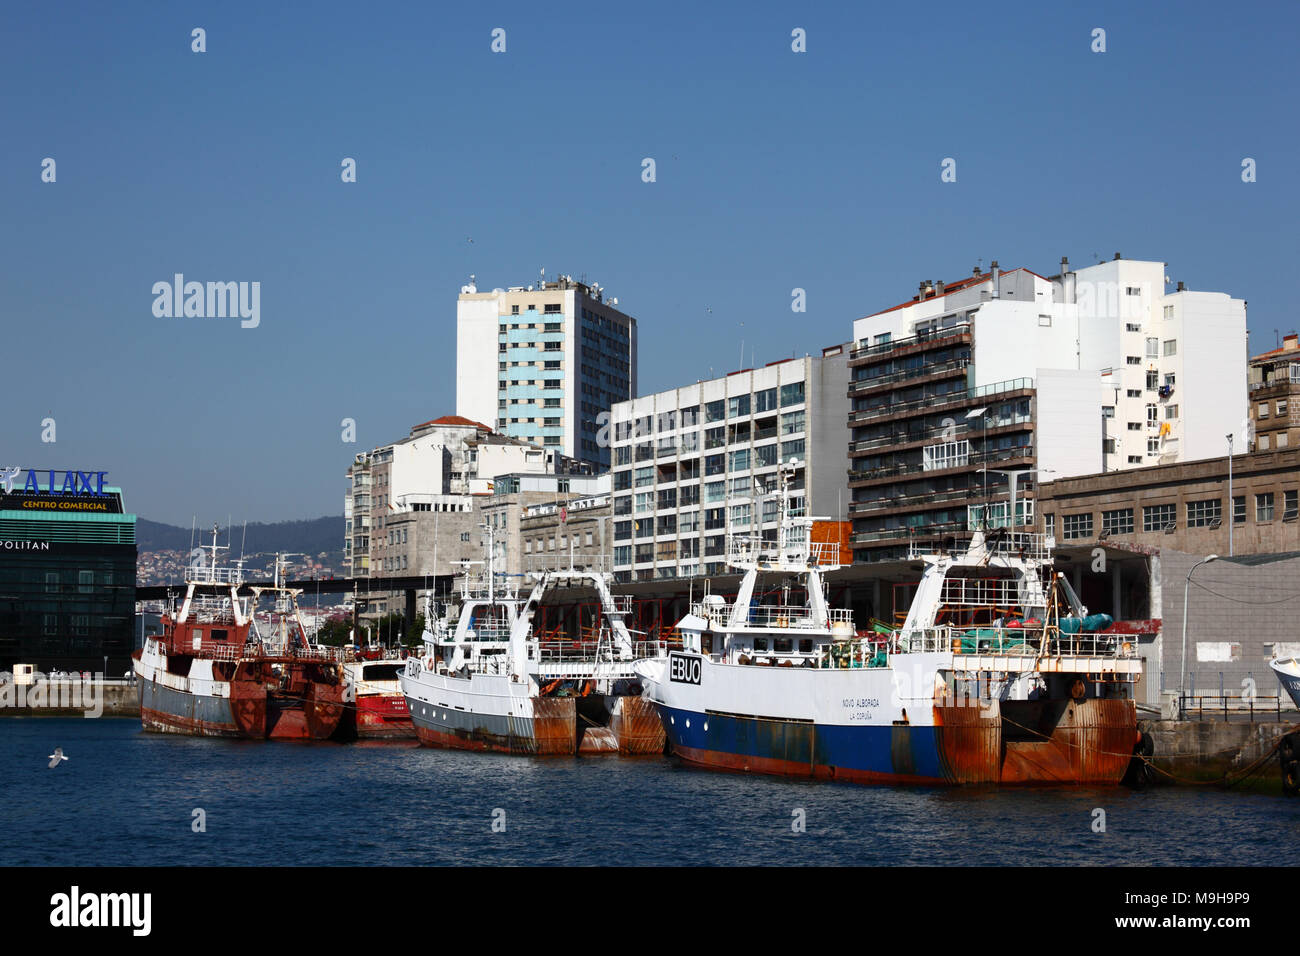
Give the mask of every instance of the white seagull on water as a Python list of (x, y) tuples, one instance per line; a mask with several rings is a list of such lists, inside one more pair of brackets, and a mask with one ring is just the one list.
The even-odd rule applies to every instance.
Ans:
[(70, 758), (64, 755), (61, 747), (56, 747), (53, 754), (49, 755), (50, 761), (48, 767), (52, 769), (59, 765), (60, 762), (69, 760)]

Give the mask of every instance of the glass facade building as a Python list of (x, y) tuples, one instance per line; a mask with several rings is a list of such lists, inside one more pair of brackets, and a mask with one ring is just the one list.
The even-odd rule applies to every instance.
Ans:
[(11, 671), (16, 663), (32, 664), (40, 673), (56, 670), (101, 672), (118, 677), (130, 669), (130, 655), (133, 649), (136, 572), (135, 515), (124, 513), (121, 490), (104, 486), (102, 494), (50, 493), (48, 483), (23, 491), (6, 492), (0, 485), (0, 670)]

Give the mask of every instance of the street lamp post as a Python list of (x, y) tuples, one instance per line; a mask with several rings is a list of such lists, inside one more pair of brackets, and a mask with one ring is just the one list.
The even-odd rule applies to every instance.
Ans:
[(1192, 575), (1197, 568), (1218, 558), (1217, 554), (1212, 554), (1197, 562), (1188, 572), (1185, 585), (1182, 624), (1182, 641), (1180, 694), (1179, 707), (1180, 717), (1184, 715), (1184, 706), (1186, 686), (1187, 668), (1186, 650), (1187, 644), (1187, 624), (1188, 594)]

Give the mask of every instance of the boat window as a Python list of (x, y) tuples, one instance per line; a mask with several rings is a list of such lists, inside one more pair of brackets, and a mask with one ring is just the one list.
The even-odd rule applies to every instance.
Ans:
[(701, 646), (704, 653), (713, 653), (713, 636), (710, 632), (705, 634), (701, 635)]
[(390, 664), (383, 664), (381, 665), (368, 665), (363, 670), (363, 680), (371, 681), (386, 680), (396, 680), (404, 665)]
[(787, 653), (793, 650), (793, 640), (789, 638), (776, 638), (774, 641), (774, 649), (776, 652)]
[(756, 651), (766, 651), (768, 647), (767, 640), (766, 638), (755, 637), (753, 643), (753, 649)]
[(224, 641), (228, 640), (228, 631), (225, 629), (213, 629), (211, 633), (213, 641)]
[(799, 646), (799, 651), (802, 653), (811, 653), (813, 649), (813, 642), (811, 638), (800, 639)]

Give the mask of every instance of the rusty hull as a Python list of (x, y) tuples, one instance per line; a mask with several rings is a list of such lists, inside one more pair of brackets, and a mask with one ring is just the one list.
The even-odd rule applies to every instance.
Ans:
[(1120, 784), (1130, 761), (1137, 736), (1136, 709), (1132, 700), (1092, 699), (1081, 700), (1002, 701), (976, 701), (934, 706), (935, 734), (941, 765), (953, 783), (1049, 784)]
[(574, 755), (577, 745), (576, 706), (575, 698), (539, 697), (532, 698), (533, 710), (533, 730), (534, 748), (531, 752), (541, 755)]
[(623, 755), (660, 755), (665, 752), (666, 736), (663, 723), (654, 704), (645, 698), (638, 696), (621, 696), (610, 699), (611, 720), (610, 728), (617, 742), (617, 751)]

